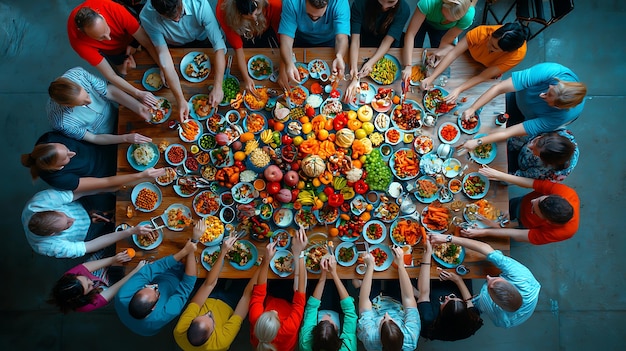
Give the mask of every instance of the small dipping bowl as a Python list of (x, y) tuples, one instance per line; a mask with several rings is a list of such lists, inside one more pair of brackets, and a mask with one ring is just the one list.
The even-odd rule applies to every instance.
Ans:
[(219, 216), (220, 220), (224, 223), (231, 223), (235, 218), (235, 210), (231, 207), (223, 207), (220, 211)]
[(358, 264), (355, 269), (356, 269), (356, 272), (361, 275), (365, 274), (366, 270), (366, 266), (363, 262), (362, 264)]
[(458, 265), (460, 266), (457, 266), (455, 270), (456, 270), (457, 274), (461, 275), (465, 275), (469, 273), (471, 271), (468, 268), (463, 265)]
[(220, 195), (220, 198), (222, 205), (227, 206), (231, 206), (234, 204), (234, 200), (231, 192), (225, 192)]

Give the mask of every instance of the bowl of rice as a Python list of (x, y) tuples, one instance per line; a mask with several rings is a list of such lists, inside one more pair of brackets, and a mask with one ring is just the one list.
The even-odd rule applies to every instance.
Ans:
[(131, 144), (128, 149), (127, 154), (127, 159), (129, 163), (135, 170), (139, 171), (143, 171), (147, 169), (156, 165), (159, 159), (160, 154), (157, 146), (150, 142), (149, 143), (139, 144)]

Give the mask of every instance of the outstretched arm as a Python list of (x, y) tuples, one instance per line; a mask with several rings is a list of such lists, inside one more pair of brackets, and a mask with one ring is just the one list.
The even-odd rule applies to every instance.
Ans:
[(146, 136), (136, 133), (132, 133), (119, 135), (111, 134), (94, 134), (88, 131), (83, 135), (83, 140), (97, 145), (106, 145), (126, 143), (145, 143), (150, 142), (153, 140)]
[(394, 259), (397, 266), (401, 291), (402, 304), (404, 308), (417, 307), (417, 303), (416, 303), (411, 282), (408, 273), (405, 268), (403, 259), (404, 253), (402, 247), (396, 246), (393, 249)]
[(135, 268), (121, 279), (107, 289), (101, 292), (100, 295), (108, 301), (111, 301), (115, 296), (123, 285), (144, 266), (148, 262), (145, 260), (141, 260)]
[(374, 259), (370, 252), (364, 254), (363, 258), (366, 265), (366, 271), (360, 288), (359, 299), (359, 313), (372, 309), (372, 304), (369, 296), (371, 291), (374, 268)]
[(435, 234), (430, 234), (430, 240), (431, 244), (441, 244), (447, 242), (447, 238), (451, 238), (451, 243), (462, 246), (480, 253), (486, 256), (495, 250), (488, 244), (480, 241), (475, 240), (451, 235)]
[(93, 193), (97, 191), (103, 191), (106, 189), (116, 189), (126, 184), (146, 179), (153, 179), (161, 176), (165, 174), (165, 168), (155, 169), (153, 167), (141, 172), (130, 174), (99, 178), (91, 177), (85, 177), (81, 178), (80, 177), (78, 187), (73, 191), (77, 193)]
[(402, 73), (402, 77), (403, 81), (409, 80), (410, 78), (412, 67), (412, 55), (414, 47), (414, 40), (417, 33), (425, 20), (426, 16), (417, 7), (410, 21), (405, 34), (404, 43), (402, 53), (402, 63), (404, 67)]
[(90, 253), (95, 252), (110, 245), (115, 243), (120, 240), (131, 236), (132, 234), (143, 235), (150, 235), (153, 233), (153, 229), (148, 226), (136, 226), (121, 231), (115, 232), (100, 236), (92, 240), (85, 242), (86, 253)]
[(326, 265), (328, 270), (329, 271), (337, 289), (341, 301), (346, 298), (350, 296), (349, 295), (343, 283), (339, 277), (336, 270), (337, 264), (336, 258), (334, 256), (330, 256), (327, 261)]
[(459, 41), (458, 45), (454, 46), (452, 50), (447, 53), (436, 67), (432, 74), (428, 77), (423, 79), (421, 83), (421, 87), (426, 90), (432, 88), (433, 83), (434, 79), (440, 75), (463, 53), (468, 50), (468, 46), (466, 38), (464, 38)]
[(473, 303), (471, 302), (472, 296), (464, 282), (462, 278), (456, 273), (444, 270), (438, 267), (437, 269), (440, 271), (439, 279), (443, 281), (448, 280), (453, 281), (461, 293), (461, 298), (467, 302), (467, 307), (473, 307)]
[(468, 238), (474, 238), (491, 236), (492, 237), (508, 237), (514, 240), (521, 242), (530, 242), (529, 237), (529, 229), (505, 228), (469, 228), (461, 231), (461, 235)]
[(121, 105), (126, 107), (141, 117), (148, 123), (151, 119), (151, 114), (149, 108), (145, 105), (142, 104), (124, 91), (114, 85), (108, 84), (107, 87), (107, 93), (106, 97), (110, 100), (114, 101)]
[(179, 120), (182, 122), (188, 118), (189, 108), (181, 87), (180, 80), (174, 66), (170, 51), (166, 45), (162, 45), (155, 48), (158, 58), (157, 62), (159, 63), (162, 73), (165, 78), (165, 82), (173, 93), (178, 105), (179, 113)]
[(474, 139), (470, 139), (463, 143), (457, 155), (461, 155), (468, 151), (474, 150), (478, 145), (478, 140), (482, 140), (482, 143), (485, 144), (496, 142), (504, 141), (510, 138), (517, 136), (523, 136), (527, 135), (522, 123), (510, 127), (502, 129), (502, 130), (492, 133), (478, 139)]
[(507, 78), (509, 79), (504, 80), (493, 86), (484, 93), (467, 109), (462, 113), (462, 119), (467, 120), (475, 114), (475, 112), (497, 96), (509, 92), (514, 92), (515, 90), (512, 82), (512, 78)]
[(153, 97), (154, 101), (153, 103), (156, 102), (152, 94), (148, 92), (142, 91), (134, 87), (128, 82), (124, 79), (117, 75), (106, 59), (103, 59), (99, 64), (95, 66), (98, 71), (112, 84), (116, 86), (127, 93), (131, 96), (145, 103), (145, 102), (150, 101), (148, 95)]
[(429, 240), (426, 240), (424, 244), (425, 246), (425, 250), (422, 258), (418, 280), (418, 286), (419, 294), (417, 302), (426, 302), (430, 301), (430, 276), (432, 256), (432, 246)]
[(480, 168), (478, 172), (486, 176), (491, 180), (495, 180), (507, 182), (521, 187), (528, 188), (533, 188), (534, 179), (530, 178), (522, 177), (506, 173), (487, 166)]

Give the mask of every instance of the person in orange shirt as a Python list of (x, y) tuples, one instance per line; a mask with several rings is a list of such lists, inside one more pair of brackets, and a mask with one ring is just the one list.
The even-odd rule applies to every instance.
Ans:
[(534, 189), (534, 191), (522, 197), (515, 198), (510, 200), (509, 211), (512, 219), (519, 219), (519, 228), (507, 228), (501, 223), (499, 228), (492, 228), (498, 225), (490, 222), (491, 228), (472, 228), (461, 231), (461, 235), (472, 238), (487, 236), (494, 236), (509, 237), (517, 241), (528, 242), (535, 245), (539, 245), (566, 240), (570, 238), (577, 232), (579, 225), (580, 201), (575, 190), (565, 185), (547, 180), (539, 180), (511, 175), (485, 166), (478, 171), (492, 180), (504, 181), (517, 186)]
[(528, 28), (518, 23), (508, 23), (503, 25), (479, 26), (471, 30), (459, 42), (455, 47), (450, 45), (433, 52), (437, 59), (441, 58), (434, 71), (429, 77), (422, 80), (421, 85), (423, 89), (430, 89), (433, 85), (433, 81), (449, 67), (455, 59), (468, 50), (472, 58), (486, 67), (479, 75), (473, 77), (450, 92), (445, 100), (453, 104), (462, 92), (478, 84), (499, 76), (517, 65), (524, 59), (527, 49), (526, 41), (529, 33)]

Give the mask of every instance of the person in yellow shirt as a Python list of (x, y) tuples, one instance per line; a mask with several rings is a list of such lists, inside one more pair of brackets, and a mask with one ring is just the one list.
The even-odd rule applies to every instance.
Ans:
[(207, 277), (183, 312), (173, 332), (176, 343), (184, 350), (199, 350), (224, 351), (228, 350), (239, 332), (243, 320), (247, 315), (252, 288), (259, 270), (246, 286), (242, 297), (241, 290), (236, 288), (237, 281), (228, 289), (215, 289), (226, 253), (231, 249), (237, 238), (232, 236), (223, 241), (220, 252)]
[(490, 79), (497, 77), (517, 65), (524, 59), (527, 49), (526, 41), (529, 33), (528, 28), (518, 23), (507, 23), (503, 25), (487, 25), (479, 26), (471, 30), (459, 42), (456, 46), (446, 46), (434, 52), (435, 56), (441, 59), (433, 73), (429, 77), (422, 80), (421, 85), (423, 89), (429, 89), (433, 87), (433, 82), (455, 59), (468, 50), (473, 59), (486, 67), (480, 74), (471, 78), (449, 93), (445, 100), (450, 103), (454, 103), (462, 92)]

